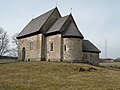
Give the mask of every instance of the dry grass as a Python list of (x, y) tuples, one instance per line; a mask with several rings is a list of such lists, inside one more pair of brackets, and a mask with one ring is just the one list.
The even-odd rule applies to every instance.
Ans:
[[(66, 63), (48, 62), (18, 62), (16, 63), (12, 63), (0, 64), (0, 90), (120, 90), (120, 71), (116, 71), (98, 67), (96, 67), (89, 65), (84, 64)], [(77, 70), (81, 67), (84, 68), (88, 68), (92, 67), (97, 69), (96, 71), (88, 72), (90, 71), (80, 72)]]
[(111, 63), (100, 63), (100, 67), (101, 66), (108, 69), (120, 71), (120, 62), (113, 62)]
[(113, 62), (111, 63), (100, 63), (101, 66), (120, 66), (120, 62)]

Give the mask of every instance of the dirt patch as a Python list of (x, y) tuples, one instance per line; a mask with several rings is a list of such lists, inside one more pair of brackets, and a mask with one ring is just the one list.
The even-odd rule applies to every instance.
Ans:
[(81, 72), (87, 71), (91, 72), (92, 71), (96, 71), (98, 69), (91, 67), (89, 68), (79, 68), (78, 71)]

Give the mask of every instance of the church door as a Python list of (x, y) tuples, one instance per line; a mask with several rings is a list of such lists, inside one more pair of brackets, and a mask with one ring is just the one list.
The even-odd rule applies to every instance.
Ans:
[(26, 52), (25, 47), (23, 47), (22, 52), (22, 61), (25, 61), (25, 56)]

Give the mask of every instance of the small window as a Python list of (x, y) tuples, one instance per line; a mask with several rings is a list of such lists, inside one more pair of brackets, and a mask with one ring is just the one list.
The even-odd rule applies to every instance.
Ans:
[(50, 51), (53, 51), (53, 43), (51, 43), (50, 46)]
[(66, 51), (66, 45), (64, 45), (64, 51)]
[(33, 42), (30, 42), (30, 50), (33, 50)]

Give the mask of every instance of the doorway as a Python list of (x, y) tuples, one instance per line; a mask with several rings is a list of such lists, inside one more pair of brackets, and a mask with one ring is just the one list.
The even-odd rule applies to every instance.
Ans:
[(25, 61), (25, 56), (26, 52), (25, 47), (23, 47), (22, 52), (22, 61)]

